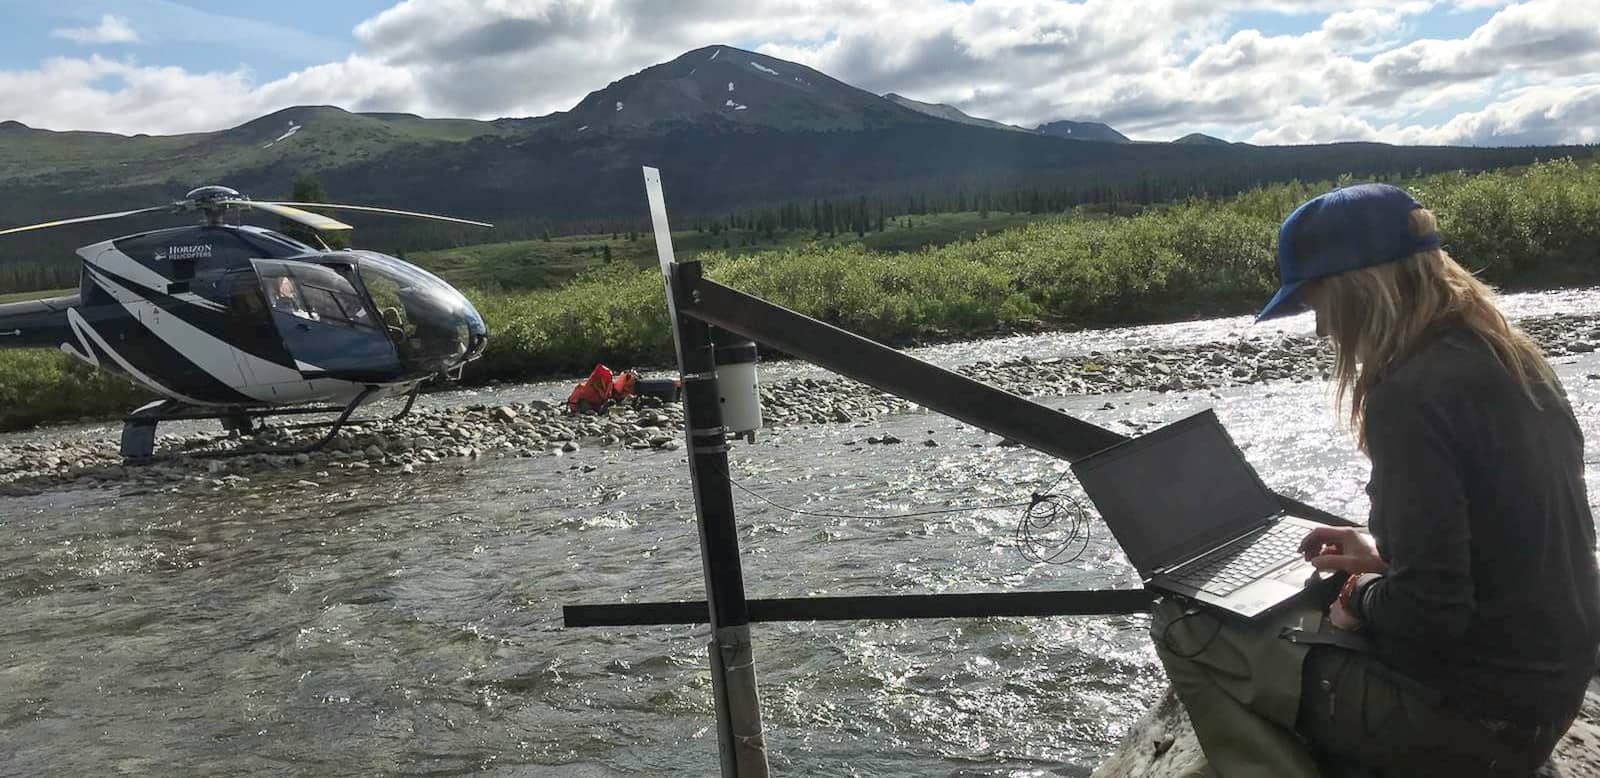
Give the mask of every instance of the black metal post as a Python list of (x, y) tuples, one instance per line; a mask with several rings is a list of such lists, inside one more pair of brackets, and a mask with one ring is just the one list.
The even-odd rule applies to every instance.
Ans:
[(654, 168), (643, 169), (682, 382), (688, 454), (706, 586), (708, 616), (713, 635), (708, 647), (723, 778), (765, 778), (769, 775), (759, 703), (732, 496), (728, 475), (727, 451), (718, 386), (712, 326), (677, 311), (694, 296), (681, 281), (681, 267), (675, 262), (659, 174)]
[(709, 327), (689, 317), (680, 317), (679, 331), (684, 347), (683, 390), (691, 472), (703, 549), (703, 557), (712, 623), (718, 626), (736, 626), (748, 623), (731, 488), (727, 480), (727, 448), (721, 420)]
[(764, 778), (768, 774), (750, 638), (750, 619), (745, 594), (731, 487), (728, 481), (727, 447), (720, 406), (711, 328), (695, 318), (679, 315), (676, 329), (681, 357), (686, 430), (691, 477), (697, 511), (709, 615), (713, 638), (710, 650), (719, 722), (723, 729), (721, 741), (724, 774), (733, 778)]

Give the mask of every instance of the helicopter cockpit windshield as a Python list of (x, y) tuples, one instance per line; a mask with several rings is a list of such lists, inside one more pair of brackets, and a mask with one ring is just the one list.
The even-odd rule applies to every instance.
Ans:
[(381, 324), (398, 347), (401, 360), (409, 372), (446, 372), (458, 367), (481, 352), (486, 342), (486, 327), (481, 317), (468, 300), (444, 281), (422, 269), (380, 254), (362, 251), (358, 267), (361, 279), (377, 310)]

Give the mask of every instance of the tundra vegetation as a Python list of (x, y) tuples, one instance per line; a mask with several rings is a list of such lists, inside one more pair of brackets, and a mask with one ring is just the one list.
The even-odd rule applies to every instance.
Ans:
[[(698, 255), (713, 279), (874, 339), (895, 344), (973, 337), (1011, 331), (1134, 323), (1250, 312), (1275, 289), (1276, 227), (1294, 206), (1332, 186), (1327, 182), (1274, 184), (1220, 200), (1193, 199), (1146, 209), (1135, 215), (1111, 215), (1087, 208), (915, 251), (878, 251), (860, 243), (816, 242), (751, 253), (710, 248)], [(1399, 182), (1439, 216), (1443, 244), (1456, 258), (1502, 288), (1523, 289), (1596, 283), (1600, 275), (1600, 166), (1562, 159), (1480, 174), (1439, 173)], [(629, 261), (597, 262), (557, 287), (519, 290), (492, 283), (466, 290), (492, 329), (488, 351), (465, 374), (469, 382), (520, 380), (585, 372), (598, 361), (617, 367), (667, 365), (671, 349), (659, 274), (631, 256)], [(96, 373), (53, 351), (0, 352), (0, 428), (13, 429), (54, 420), (118, 415), (139, 403), (146, 394), (121, 379)], [(493, 278), (493, 256), (512, 251), (503, 247), (466, 255), (475, 272)], [(648, 233), (631, 242), (649, 245)]]

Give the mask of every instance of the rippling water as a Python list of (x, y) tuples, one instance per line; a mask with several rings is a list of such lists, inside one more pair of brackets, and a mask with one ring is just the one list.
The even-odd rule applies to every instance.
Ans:
[[(564, 458), (491, 460), (433, 466), (415, 478), (298, 471), (221, 489), (186, 483), (152, 495), (116, 489), (61, 491), (0, 502), (0, 775), (172, 774), (441, 775), (482, 772), (515, 776), (715, 775), (717, 766), (703, 627), (562, 630), (561, 604), (701, 598), (703, 582), (683, 455), (588, 448)], [(1086, 774), (1150, 702), (1163, 682), (1140, 617), (755, 625), (755, 650), (772, 762), (776, 774), (867, 776), (1044, 776)], [(1101, 529), (1082, 558), (1064, 566), (1029, 564), (1012, 542), (1015, 509), (896, 519), (914, 509), (1022, 500), (1065, 466), (934, 414), (773, 430), (731, 454), (735, 478), (776, 502), (878, 519), (796, 517), (736, 492), (747, 583), (752, 596), (1134, 586), (1137, 578)], [(1045, 402), (1126, 432), (1213, 406), (1270, 483), (1340, 514), (1363, 516), (1366, 466), (1332, 420), (1326, 386), (1275, 384), (1214, 392), (1057, 398)], [(918, 352), (942, 363), (1237, 338), (1242, 319), (950, 345)], [(1600, 428), (1600, 355), (1558, 364), (1592, 442)], [(1513, 297), (1512, 309), (1526, 314), (1595, 309), (1595, 293)], [(475, 392), (480, 398), (549, 396), (556, 384)], [(865, 438), (888, 432), (907, 441), (897, 446), (866, 445)]]

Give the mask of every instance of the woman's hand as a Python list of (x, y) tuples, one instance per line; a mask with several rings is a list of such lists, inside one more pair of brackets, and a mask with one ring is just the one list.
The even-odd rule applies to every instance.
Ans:
[(1320, 527), (1311, 531), (1302, 542), (1299, 550), (1311, 564), (1320, 570), (1333, 570), (1355, 575), (1386, 572), (1389, 566), (1379, 555), (1371, 537), (1351, 527)]

